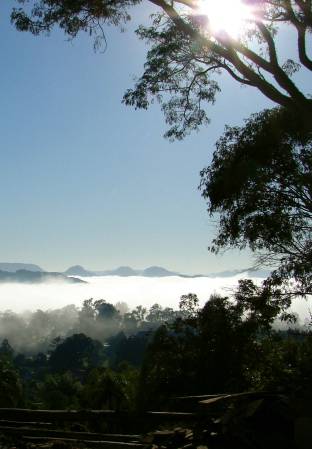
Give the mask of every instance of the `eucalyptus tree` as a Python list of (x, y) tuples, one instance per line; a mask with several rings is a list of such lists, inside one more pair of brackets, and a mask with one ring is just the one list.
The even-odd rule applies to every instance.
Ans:
[(312, 137), (305, 129), (299, 116), (284, 109), (277, 108), (252, 115), (242, 127), (228, 127), (217, 143), (212, 163), (201, 172), (201, 193), (207, 202), (209, 214), (218, 217), (218, 230), (210, 248), (212, 252), (216, 253), (225, 248), (234, 247), (242, 249), (248, 246), (257, 256), (259, 265), (267, 264), (276, 268), (264, 284), (267, 289), (284, 287), (280, 294), (303, 295), (312, 294)]
[[(217, 75), (226, 72), (240, 84), (255, 88), (276, 104), (300, 114), (309, 130), (312, 111), (312, 99), (291, 77), (299, 69), (312, 71), (312, 59), (308, 53), (308, 39), (312, 26), (311, 0), (232, 0), (228, 1), (206, 0), (147, 0), (156, 7), (151, 26), (140, 26), (137, 31), (139, 37), (148, 41), (150, 45), (144, 72), (137, 81), (133, 89), (129, 89), (124, 96), (124, 102), (137, 108), (147, 108), (154, 99), (160, 102), (167, 122), (170, 127), (165, 136), (171, 138), (182, 138), (191, 131), (208, 122), (207, 103), (213, 103), (220, 88)], [(58, 26), (73, 39), (81, 30), (95, 36), (95, 47), (105, 40), (105, 25), (121, 26), (130, 19), (130, 10), (141, 0), (17, 0), (21, 6), (13, 9), (11, 18), (18, 30), (31, 32), (35, 34), (50, 32), (54, 26)], [(277, 36), (281, 29), (289, 34), (289, 38), (296, 47), (296, 56), (292, 59), (282, 59), (277, 43)], [(221, 7), (222, 11), (216, 17), (216, 10)], [(219, 18), (227, 18), (226, 24)]]

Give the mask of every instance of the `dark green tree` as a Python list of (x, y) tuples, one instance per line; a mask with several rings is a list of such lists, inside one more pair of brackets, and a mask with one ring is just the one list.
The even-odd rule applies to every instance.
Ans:
[(154, 327), (161, 324), (172, 322), (177, 318), (178, 312), (169, 307), (167, 307), (163, 308), (163, 307), (156, 303), (150, 307), (150, 308), (147, 315), (146, 320), (149, 323)]
[(3, 350), (0, 356), (0, 407), (4, 408), (9, 407), (18, 407), (23, 405), (23, 387), (22, 382), (20, 376), (18, 372), (15, 368), (12, 362), (12, 354), (10, 346), (6, 344), (1, 346)]
[(126, 362), (135, 367), (140, 367), (142, 363), (146, 348), (151, 338), (152, 332), (144, 331), (140, 331), (130, 335), (128, 337), (122, 332), (108, 339), (108, 347), (106, 351), (108, 357), (110, 362), (110, 366), (114, 368), (118, 367), (122, 362)]
[(70, 371), (75, 373), (86, 372), (93, 368), (102, 364), (105, 360), (104, 347), (100, 342), (92, 339), (83, 334), (75, 334), (67, 338), (58, 345), (51, 351), (49, 360), (52, 371), (57, 372), (63, 372)]
[(225, 248), (234, 247), (241, 249), (248, 247), (257, 255), (259, 264), (268, 264), (275, 269), (272, 275), (264, 284), (265, 288), (272, 293), (275, 287), (275, 295), (306, 295), (312, 293), (312, 157), (312, 137), (303, 130), (300, 116), (281, 108), (261, 112), (248, 119), (243, 127), (228, 127), (223, 135), (217, 143), (216, 148), (211, 165), (201, 172), (201, 192), (208, 205), (208, 211), (211, 216), (217, 216), (219, 220), (217, 234), (210, 248), (215, 253)]
[(0, 359), (2, 360), (6, 360), (10, 362), (12, 362), (14, 354), (14, 351), (9, 342), (8, 339), (4, 339), (1, 344), (0, 349)]
[(138, 377), (138, 371), (125, 364), (123, 368), (117, 371), (114, 371), (108, 368), (98, 368), (93, 370), (89, 375), (84, 386), (83, 399), (83, 403), (84, 407), (96, 409), (127, 410), (133, 409), (135, 407)]
[(194, 393), (196, 391), (195, 370), (197, 356), (198, 340), (197, 336), (190, 327), (183, 322), (179, 320), (179, 330), (175, 331), (166, 325), (160, 326), (155, 333), (154, 337), (146, 350), (140, 376), (139, 402), (140, 408), (156, 409), (168, 404), (168, 400), (172, 397), (182, 394)]
[(186, 318), (195, 318), (198, 313), (199, 309), (199, 301), (197, 295), (192, 293), (188, 293), (190, 294), (183, 295), (181, 296), (179, 304), (179, 308), (183, 317)]
[(100, 299), (102, 300), (96, 300), (93, 302), (93, 306), (96, 314), (96, 318), (99, 322), (100, 320), (107, 321), (115, 321), (117, 322), (121, 320), (120, 314), (116, 308), (112, 304), (108, 303), (104, 300)]
[[(256, 286), (249, 280), (241, 281), (234, 297), (227, 297), (212, 295), (203, 308), (198, 310), (196, 315), (179, 318), (171, 325), (163, 325), (157, 330), (146, 351), (141, 373), (140, 388), (143, 407), (159, 407), (165, 405), (173, 396), (234, 392), (252, 389), (259, 389), (271, 386), (286, 388), (290, 381), (294, 385), (299, 364), (298, 358), (294, 357), (293, 372), (288, 376), (287, 370), (282, 370), (282, 362), (287, 359), (287, 349), (279, 343), (279, 339), (274, 340), (273, 322), (280, 313), (282, 308), (287, 308), (288, 304), (279, 302), (265, 290)], [(271, 367), (266, 370), (263, 360), (267, 360)], [(310, 368), (305, 368), (307, 374)]]
[(48, 374), (38, 387), (38, 398), (43, 404), (44, 408), (51, 409), (75, 409), (79, 408), (82, 385), (70, 372), (59, 374)]

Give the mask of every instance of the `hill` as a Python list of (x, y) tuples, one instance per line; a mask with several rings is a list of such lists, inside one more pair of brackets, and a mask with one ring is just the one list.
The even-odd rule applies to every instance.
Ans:
[(67, 283), (87, 283), (80, 279), (73, 277), (67, 277), (60, 273), (50, 272), (44, 272), (23, 270), (19, 270), (15, 272), (11, 272), (5, 271), (0, 270), (0, 283), (39, 283), (55, 281), (61, 281)]
[(180, 274), (175, 272), (172, 272), (162, 267), (156, 266), (152, 266), (147, 268), (142, 272), (142, 276), (151, 277), (157, 277), (176, 276), (180, 276)]
[(26, 270), (32, 272), (43, 272), (44, 270), (40, 267), (38, 265), (25, 263), (9, 263), (3, 262), (5, 263), (0, 263), (0, 271), (4, 271), (14, 273), (20, 270)]
[(86, 270), (80, 265), (76, 265), (67, 269), (63, 274), (67, 276), (81, 276), (83, 277), (94, 276), (94, 273), (90, 271)]

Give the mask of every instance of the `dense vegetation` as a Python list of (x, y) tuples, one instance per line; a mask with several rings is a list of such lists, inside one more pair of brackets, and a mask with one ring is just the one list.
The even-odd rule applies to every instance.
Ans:
[[(196, 294), (182, 295), (179, 310), (165, 309), (156, 304), (148, 311), (140, 306), (128, 313), (124, 304), (118, 305), (125, 313), (105, 301), (86, 300), (80, 310), (76, 310), (71, 306), (60, 311), (48, 312), (36, 311), (25, 326), (26, 320), (13, 314), (2, 314), (1, 321), (19, 319), (20, 332), (32, 332), (32, 339), (38, 343), (26, 349), (12, 347), (7, 339), (3, 339), (0, 349), (0, 406), (63, 409), (71, 408), (116, 409), (129, 410), (164, 407), (170, 405), (170, 399), (178, 395), (263, 390), (282, 391), (291, 394), (311, 390), (310, 382), (312, 371), (312, 336), (307, 325), (303, 330), (276, 331), (271, 325), (280, 312), (273, 301), (255, 296), (262, 293), (261, 288), (257, 291), (250, 281), (242, 281), (234, 297), (211, 296), (203, 308), (199, 308)], [(62, 320), (69, 325), (67, 335), (55, 336)], [(40, 343), (43, 328), (47, 333)]]

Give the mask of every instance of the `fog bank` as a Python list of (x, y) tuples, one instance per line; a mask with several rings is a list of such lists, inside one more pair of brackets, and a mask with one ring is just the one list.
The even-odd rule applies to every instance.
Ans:
[[(225, 278), (218, 277), (214, 278), (184, 278), (176, 276), (169, 277), (151, 278), (137, 276), (131, 277), (106, 276), (102, 277), (82, 277), (88, 284), (66, 284), (62, 282), (50, 282), (39, 284), (0, 284), (0, 311), (11, 310), (15, 312), (32, 311), (39, 309), (44, 310), (60, 308), (70, 304), (80, 307), (83, 301), (88, 298), (103, 299), (114, 304), (121, 301), (127, 303), (131, 309), (141, 304), (147, 308), (156, 303), (164, 307), (178, 308), (180, 296), (191, 292), (197, 294), (200, 301), (200, 306), (204, 304), (212, 293), (227, 295), (234, 289), (242, 275)], [(307, 301), (301, 299), (294, 302), (294, 310), (304, 317), (308, 316), (309, 306)], [(254, 279), (258, 282), (262, 280)]]
[(180, 296), (191, 292), (197, 294), (202, 304), (208, 299), (211, 293), (218, 292), (226, 294), (237, 285), (239, 276), (228, 278), (184, 278), (176, 276), (169, 277), (151, 278), (137, 276), (131, 277), (104, 276), (102, 277), (81, 277), (87, 284), (66, 284), (62, 282), (50, 282), (39, 284), (0, 284), (0, 310), (10, 309), (15, 312), (22, 312), (26, 310), (47, 310), (51, 308), (60, 308), (70, 304), (81, 306), (83, 300), (90, 298), (104, 299), (114, 304), (119, 301), (124, 301), (132, 308), (138, 305), (150, 306), (156, 302), (163, 306), (178, 307)]

